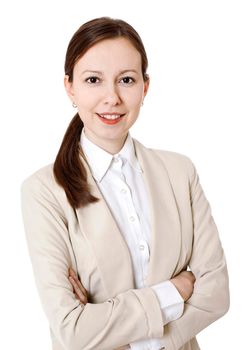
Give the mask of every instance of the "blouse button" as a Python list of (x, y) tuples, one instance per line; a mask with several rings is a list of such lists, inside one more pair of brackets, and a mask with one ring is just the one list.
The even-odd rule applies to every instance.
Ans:
[(132, 216), (128, 219), (132, 222), (136, 221), (135, 220), (135, 217), (133, 216)]

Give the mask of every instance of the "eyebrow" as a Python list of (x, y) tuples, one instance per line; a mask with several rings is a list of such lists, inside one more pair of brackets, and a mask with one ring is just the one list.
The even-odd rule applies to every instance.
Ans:
[[(85, 74), (86, 73), (94, 73), (100, 75), (104, 74), (100, 71), (94, 70), (86, 70), (82, 72), (81, 75)], [(126, 69), (121, 71), (120, 70), (119, 75), (122, 74), (126, 73), (127, 72), (133, 72), (137, 74), (139, 74), (136, 70), (132, 69)]]

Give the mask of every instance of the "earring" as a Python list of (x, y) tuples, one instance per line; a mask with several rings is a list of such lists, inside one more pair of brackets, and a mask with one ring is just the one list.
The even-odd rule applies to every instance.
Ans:
[(144, 101), (142, 101), (141, 106), (145, 105), (144, 104)]
[(73, 108), (77, 108), (77, 106), (73, 101), (72, 106)]

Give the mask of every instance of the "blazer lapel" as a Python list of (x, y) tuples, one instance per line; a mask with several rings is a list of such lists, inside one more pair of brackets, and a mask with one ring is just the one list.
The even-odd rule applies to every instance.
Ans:
[(95, 197), (99, 198), (99, 202), (90, 204), (82, 208), (76, 210), (78, 221), (82, 231), (86, 236), (91, 245), (94, 252), (104, 285), (109, 298), (113, 297), (124, 291), (134, 288), (134, 281), (130, 253), (127, 245), (112, 215), (110, 210), (105, 201), (94, 179), (93, 178), (89, 167), (81, 155), (81, 160), (85, 166), (87, 173), (87, 180), (90, 186), (91, 192)]
[[(163, 162), (156, 153), (146, 148), (134, 139), (136, 154), (143, 171), (143, 175), (148, 193), (150, 205), (150, 209), (152, 233), (150, 245), (150, 258), (148, 274), (146, 282), (147, 287), (171, 278), (174, 273), (176, 267), (179, 259), (181, 244), (181, 228), (179, 215), (174, 194), (168, 174), (167, 170)], [(81, 155), (81, 159), (87, 171), (87, 178), (92, 194), (100, 200), (96, 203), (93, 203), (76, 210), (78, 221), (82, 231), (90, 243), (94, 252), (105, 288), (109, 298), (114, 297), (124, 291), (135, 288), (133, 272), (130, 253), (127, 245), (94, 179), (93, 178), (89, 167)]]
[(148, 192), (151, 212), (151, 222), (152, 232), (150, 248), (150, 259), (148, 275), (146, 282), (148, 286), (158, 283), (171, 278), (177, 265), (180, 253), (181, 243), (181, 228), (179, 215), (174, 194), (168, 174), (163, 162), (155, 152), (146, 148), (134, 139), (136, 154), (143, 171), (143, 175)]

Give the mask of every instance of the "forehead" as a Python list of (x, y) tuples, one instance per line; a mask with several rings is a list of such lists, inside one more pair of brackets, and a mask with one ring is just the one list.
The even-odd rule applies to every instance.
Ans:
[(114, 39), (107, 39), (100, 42), (91, 47), (78, 61), (74, 68), (80, 71), (85, 69), (88, 70), (102, 70), (100, 71), (111, 69), (132, 69), (141, 70), (141, 56), (140, 54), (128, 39), (122, 38), (118, 38)]

